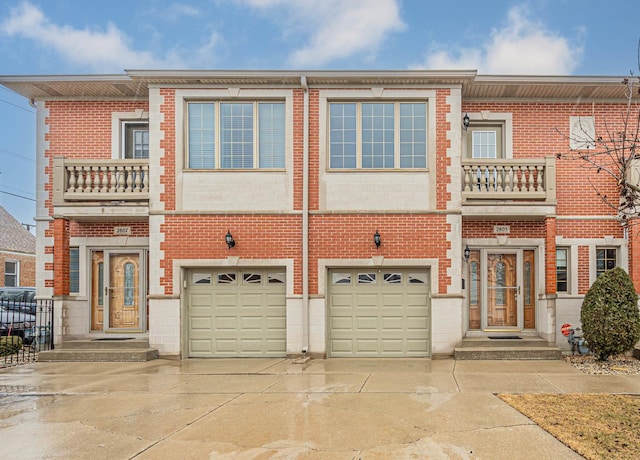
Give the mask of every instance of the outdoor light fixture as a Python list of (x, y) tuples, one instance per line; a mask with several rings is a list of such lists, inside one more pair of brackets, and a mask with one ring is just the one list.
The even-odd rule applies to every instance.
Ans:
[(467, 113), (465, 113), (465, 115), (463, 118), (463, 127), (466, 131), (470, 124), (470, 119)]
[(373, 237), (374, 242), (377, 248), (380, 246), (381, 242), (381, 237), (377, 229)]
[(234, 247), (236, 243), (235, 242), (229, 230), (228, 231), (225, 237), (225, 240), (229, 250), (233, 247)]
[(464, 256), (465, 262), (469, 262), (468, 261), (470, 257), (470, 250), (468, 246), (467, 244), (464, 250)]

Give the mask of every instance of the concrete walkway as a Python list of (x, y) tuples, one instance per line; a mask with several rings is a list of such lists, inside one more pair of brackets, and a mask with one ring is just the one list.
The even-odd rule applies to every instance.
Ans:
[(63, 458), (68, 459), (270, 459), (478, 459), (567, 459), (580, 457), (494, 395), (503, 392), (528, 393), (640, 393), (640, 376), (586, 375), (562, 361), (473, 361), (398, 359), (344, 359), (314, 360), (302, 365), (283, 359), (237, 359), (193, 360), (181, 361), (158, 360), (140, 363), (39, 363), (0, 370), (0, 450), (2, 458), (15, 459)]

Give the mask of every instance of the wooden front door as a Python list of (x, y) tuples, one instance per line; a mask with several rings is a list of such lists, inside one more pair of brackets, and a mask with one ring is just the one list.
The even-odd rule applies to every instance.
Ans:
[(110, 254), (109, 287), (109, 328), (112, 329), (124, 328), (129, 329), (139, 329), (140, 314), (139, 309), (140, 284), (139, 280), (140, 260), (139, 254), (128, 253), (124, 254)]
[(518, 290), (517, 255), (510, 253), (487, 253), (487, 328), (498, 328), (503, 327), (510, 328), (514, 328), (518, 327), (518, 305), (517, 298)]
[(100, 331), (125, 329), (130, 330), (140, 330), (142, 326), (141, 321), (141, 256), (139, 252), (126, 252), (94, 251), (92, 255), (91, 300), (91, 331)]

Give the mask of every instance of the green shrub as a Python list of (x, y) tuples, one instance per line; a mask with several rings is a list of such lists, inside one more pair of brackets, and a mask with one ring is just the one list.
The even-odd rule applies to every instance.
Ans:
[(631, 277), (622, 269), (618, 267), (605, 272), (597, 278), (586, 294), (581, 310), (582, 329), (589, 348), (598, 360), (606, 360), (611, 356), (619, 355), (633, 349), (635, 344), (640, 340), (640, 312), (638, 308), (638, 298)]
[(21, 337), (15, 336), (0, 336), (0, 356), (10, 355), (17, 352), (22, 349), (23, 343)]

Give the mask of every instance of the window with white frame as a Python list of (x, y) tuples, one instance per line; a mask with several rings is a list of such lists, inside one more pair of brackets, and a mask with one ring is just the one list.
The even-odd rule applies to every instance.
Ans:
[(217, 101), (197, 102), (187, 103), (187, 117), (188, 121), (187, 164), (189, 169), (281, 169), (285, 167), (285, 102), (233, 102)]
[(558, 292), (565, 293), (569, 292), (569, 248), (556, 248), (556, 291)]
[(80, 272), (79, 261), (79, 247), (73, 247), (69, 249), (69, 293), (79, 293), (79, 276)]
[(122, 151), (122, 156), (126, 159), (149, 159), (149, 133), (148, 122), (132, 121), (124, 121), (122, 124), (122, 135), (121, 137), (123, 142)]
[(614, 268), (617, 266), (618, 252), (617, 248), (602, 248), (598, 247), (600, 248), (596, 248), (596, 277), (600, 276), (600, 275), (606, 271)]
[(405, 168), (427, 168), (427, 104), (423, 102), (333, 102), (329, 103), (329, 169), (382, 169)]
[(474, 122), (467, 129), (467, 157), (475, 159), (495, 159), (504, 157), (504, 150), (503, 127), (501, 123), (494, 123)]
[(19, 285), (19, 261), (5, 261), (4, 280), (4, 285), (8, 287), (15, 287)]

